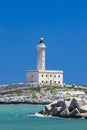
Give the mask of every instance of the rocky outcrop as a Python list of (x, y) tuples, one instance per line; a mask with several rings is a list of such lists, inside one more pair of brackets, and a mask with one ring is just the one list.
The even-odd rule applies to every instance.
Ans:
[(34, 97), (34, 99), (28, 96), (16, 96), (10, 97), (6, 96), (4, 97), (0, 97), (0, 104), (47, 104), (52, 102), (52, 100), (48, 99), (47, 100), (43, 99), (35, 99)]
[(39, 113), (43, 115), (49, 116), (50, 115), (58, 117), (69, 118), (78, 118), (82, 117), (87, 118), (87, 101), (86, 100), (76, 99), (78, 98), (73, 98), (73, 99), (69, 101), (65, 101), (61, 100), (62, 101), (56, 101), (45, 106), (45, 109), (40, 112)]
[[(52, 108), (55, 106), (56, 107), (57, 107), (61, 107), (61, 105), (63, 109), (67, 108), (71, 111), (78, 106), (74, 106), (75, 98), (72, 102), (71, 108), (69, 108), (71, 102), (66, 101), (66, 102), (63, 100), (68, 100), (73, 97), (78, 97), (82, 99), (84, 98), (87, 99), (87, 96), (85, 92), (87, 91), (87, 87), (84, 87), (72, 85), (63, 85), (65, 86), (54, 85), (46, 84), (48, 85), (43, 84), (43, 85), (35, 83), (31, 83), (25, 82), (27, 83), (16, 83), (15, 85), (15, 83), (4, 85), (0, 85), (0, 103), (2, 104), (6, 103), (7, 104), (12, 103), (12, 104), (16, 103), (20, 103), (35, 104), (48, 104), (54, 101), (55, 100), (60, 99), (60, 100), (57, 105), (57, 106), (51, 104)], [(83, 111), (83, 109), (82, 107), (80, 111), (84, 112)]]

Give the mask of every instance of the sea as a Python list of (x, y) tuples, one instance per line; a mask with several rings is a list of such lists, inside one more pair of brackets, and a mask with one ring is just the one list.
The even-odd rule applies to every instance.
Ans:
[[(87, 130), (87, 120), (85, 119), (66, 119), (62, 118), (48, 117), (41, 116), (41, 115), (36, 112), (38, 112), (44, 108), (44, 105), (36, 105), (20, 104), (16, 105), (12, 104), (8, 105), (1, 104), (0, 107), (0, 130)], [(33, 115), (28, 113), (36, 113)]]

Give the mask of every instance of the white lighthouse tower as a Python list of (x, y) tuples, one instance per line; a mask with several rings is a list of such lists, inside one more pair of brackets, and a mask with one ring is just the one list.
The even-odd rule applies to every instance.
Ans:
[(63, 84), (63, 71), (61, 70), (46, 70), (45, 67), (45, 50), (46, 48), (43, 37), (40, 37), (39, 40), (39, 44), (37, 46), (37, 70), (28, 70), (26, 74), (27, 80), (28, 82), (33, 83), (46, 84), (61, 85)]
[(43, 37), (40, 37), (39, 41), (40, 39), (40, 42), (37, 46), (37, 70), (41, 70), (44, 71), (45, 69), (45, 49), (46, 47), (44, 43), (42, 42), (44, 41)]

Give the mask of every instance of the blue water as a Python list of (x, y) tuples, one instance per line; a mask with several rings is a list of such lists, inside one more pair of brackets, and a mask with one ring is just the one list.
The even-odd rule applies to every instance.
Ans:
[(87, 130), (87, 120), (83, 119), (61, 119), (49, 117), (48, 118), (46, 117), (30, 116), (29, 117), (28, 113), (33, 112), (37, 112), (41, 110), (41, 109), (45, 107), (42, 105), (0, 105), (0, 130)]

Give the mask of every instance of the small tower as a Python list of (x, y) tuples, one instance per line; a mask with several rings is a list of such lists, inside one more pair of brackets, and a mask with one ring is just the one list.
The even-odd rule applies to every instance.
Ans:
[(40, 42), (37, 46), (37, 70), (41, 70), (44, 71), (45, 69), (45, 51), (46, 47), (44, 43), (42, 42), (44, 41), (43, 37), (40, 37), (39, 40)]

